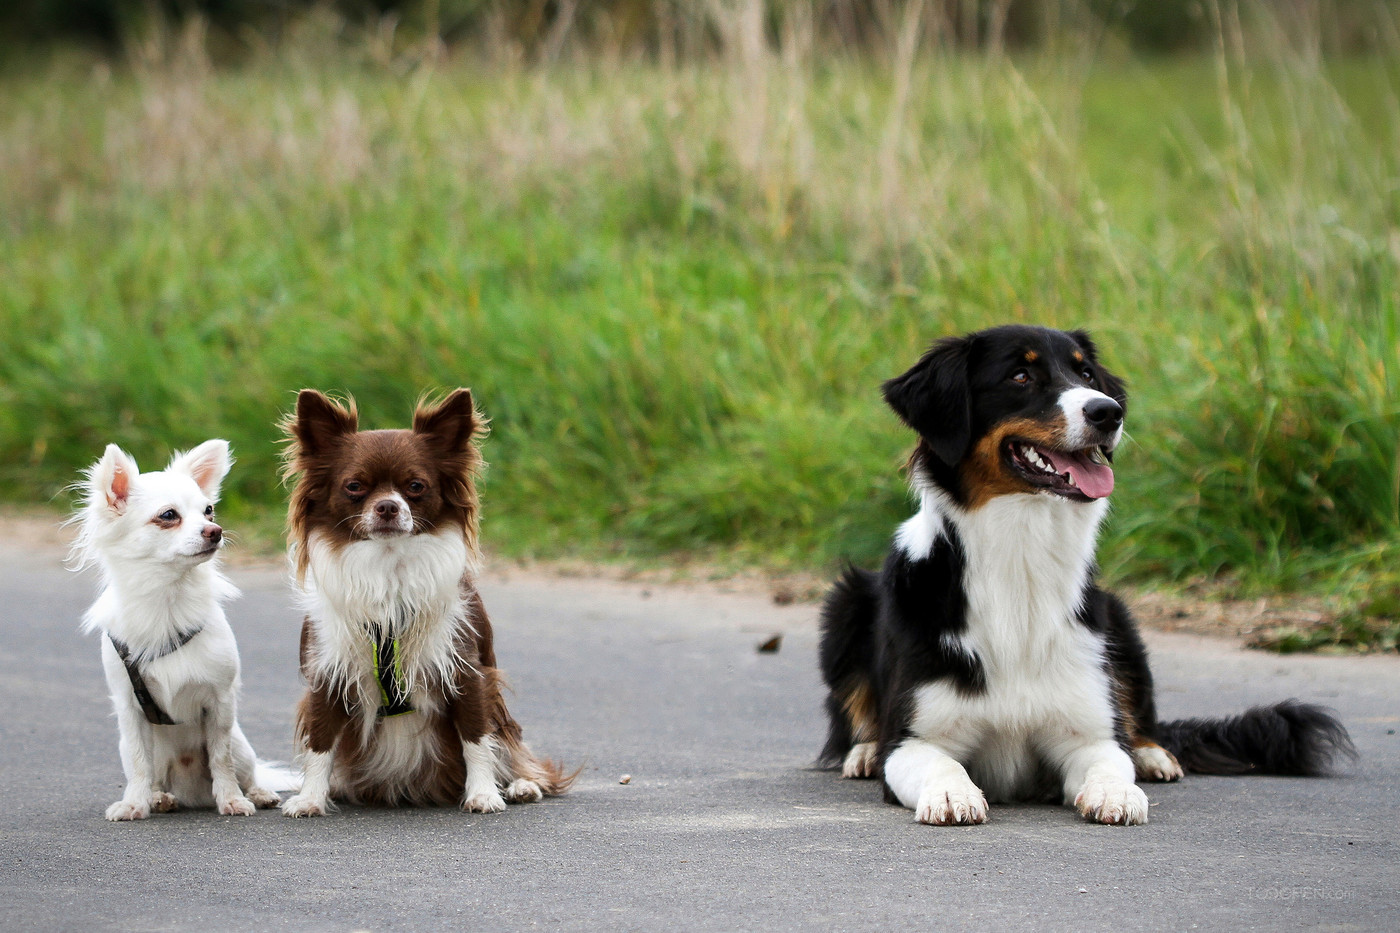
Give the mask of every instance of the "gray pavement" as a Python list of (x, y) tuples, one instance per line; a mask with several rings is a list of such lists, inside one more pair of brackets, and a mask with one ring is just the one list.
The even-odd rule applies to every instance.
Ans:
[[(573, 930), (1400, 930), (1398, 817), (1400, 798), (1400, 660), (1393, 658), (1276, 657), (1190, 636), (1152, 635), (1160, 707), (1166, 716), (1218, 714), (1292, 695), (1337, 708), (1364, 757), (1346, 776), (1330, 779), (1189, 777), (1178, 785), (1149, 785), (1151, 824), (1129, 828), (1086, 825), (1066, 808), (994, 805), (991, 824), (940, 829), (916, 825), (910, 812), (881, 803), (878, 787), (811, 768), (823, 731), (813, 606), (776, 607), (763, 598), (704, 589), (489, 573), (482, 588), (498, 633), (498, 653), (515, 690), (510, 702), (534, 749), (586, 768), (569, 796), (486, 816), (447, 810), (345, 810), (324, 819), (292, 822), (271, 811), (236, 819), (195, 810), (117, 826), (101, 816), (122, 789), (116, 732), (104, 693), (96, 640), (76, 631), (96, 583), (60, 569), (58, 555), (0, 544), (0, 926), (5, 930), (506, 930), (545, 927)], [(300, 689), (295, 665), (298, 621), (278, 572), (235, 570), (244, 597), (229, 607), (245, 669), (241, 721), (260, 757), (284, 760), (290, 753), (290, 714)], [(785, 636), (778, 654), (758, 654), (756, 644), (775, 632)]]

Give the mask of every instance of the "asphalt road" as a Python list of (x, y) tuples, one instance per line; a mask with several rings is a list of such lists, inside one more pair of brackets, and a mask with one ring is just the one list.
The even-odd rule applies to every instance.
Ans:
[[(913, 823), (911, 812), (883, 804), (875, 783), (848, 781), (810, 767), (822, 737), (814, 606), (776, 607), (763, 598), (706, 590), (493, 574), (482, 587), (497, 629), (499, 657), (513, 684), (512, 708), (536, 750), (587, 767), (571, 795), (489, 816), (442, 810), (343, 810), (324, 819), (291, 821), (270, 810), (239, 819), (201, 811), (162, 815), (134, 824), (108, 824), (101, 812), (122, 790), (116, 731), (103, 689), (96, 639), (78, 635), (78, 619), (96, 583), (60, 569), (57, 555), (0, 544), (0, 926), (5, 930), (486, 930), (552, 927), (570, 930), (1399, 930), (1400, 659), (1276, 657), (1190, 636), (1151, 636), (1162, 711), (1167, 716), (1218, 714), (1292, 695), (1338, 709), (1364, 757), (1345, 777), (1326, 779), (1190, 777), (1176, 785), (1149, 785), (1151, 824), (1128, 828), (1085, 825), (1066, 807), (994, 805), (989, 825), (939, 829)], [(278, 572), (234, 571), (245, 596), (229, 608), (245, 664), (241, 723), (262, 758), (290, 755), (290, 713), (300, 689), (295, 664), (298, 621)], [(778, 654), (759, 654), (756, 645), (775, 632), (785, 636)]]

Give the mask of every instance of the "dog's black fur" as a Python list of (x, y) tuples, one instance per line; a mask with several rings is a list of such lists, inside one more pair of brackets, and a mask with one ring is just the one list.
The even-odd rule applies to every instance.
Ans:
[[(920, 437), (909, 464), (916, 491), (933, 491), (951, 514), (970, 514), (1002, 495), (1051, 496), (1068, 501), (1064, 509), (1086, 508), (1093, 499), (1059, 474), (1038, 475), (1014, 454), (1026, 438), (1044, 453), (1067, 434), (1061, 399), (1068, 390), (1084, 388), (1086, 429), (1092, 444), (1060, 455), (1111, 458), (1128, 400), (1123, 382), (1102, 366), (1089, 335), (1012, 325), (938, 342), (911, 370), (883, 385), (886, 402)], [(819, 759), (825, 767), (838, 765), (858, 744), (875, 742), (874, 768), (850, 776), (880, 776), (891, 752), (909, 737), (915, 690), (940, 681), (971, 698), (990, 689), (982, 658), (967, 649), (969, 557), (955, 520), (947, 519), (927, 553), (910, 553), (897, 538), (880, 574), (850, 566), (833, 585), (822, 610), (820, 664), (828, 691), (829, 736)], [(1254, 773), (1308, 775), (1325, 773), (1336, 756), (1356, 754), (1345, 728), (1322, 708), (1291, 700), (1221, 720), (1158, 721), (1146, 650), (1125, 604), (1095, 584), (1091, 555), (1078, 611), (1068, 610), (1072, 623), (1099, 634), (1115, 717), (1112, 734), (1125, 753), (1150, 745), (1165, 748), (1189, 771), (1222, 774)], [(1054, 781), (1041, 778), (1023, 796), (1041, 798), (1055, 793)], [(897, 802), (887, 783), (886, 798)], [(1178, 773), (1154, 775), (1172, 780)]]

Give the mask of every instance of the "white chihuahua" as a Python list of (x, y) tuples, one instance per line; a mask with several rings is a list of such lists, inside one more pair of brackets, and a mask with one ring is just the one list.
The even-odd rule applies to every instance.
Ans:
[(123, 797), (105, 810), (109, 821), (137, 820), (184, 806), (215, 806), (222, 815), (244, 815), (279, 804), (278, 790), (296, 790), (295, 775), (257, 761), (236, 717), (240, 664), (234, 636), (220, 604), (238, 591), (215, 567), (224, 534), (212, 518), (220, 486), (231, 464), (228, 442), (215, 438), (186, 453), (176, 453), (165, 471), (141, 474), (133, 458), (113, 444), (85, 474), (83, 510), (73, 519), (81, 525), (71, 556), (76, 570), (95, 563), (101, 571), (103, 591), (84, 617), (84, 632), (102, 632), (102, 660), (120, 731), (120, 753), (127, 783)]

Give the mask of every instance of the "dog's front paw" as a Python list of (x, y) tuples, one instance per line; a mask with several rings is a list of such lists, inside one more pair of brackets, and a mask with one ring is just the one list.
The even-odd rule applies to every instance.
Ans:
[(150, 803), (140, 803), (128, 801), (124, 799), (114, 803), (107, 808), (105, 815), (108, 821), (131, 821), (144, 819), (148, 817), (150, 812)]
[(1165, 749), (1156, 745), (1144, 745), (1133, 749), (1132, 754), (1137, 779), (1165, 782), (1175, 781), (1183, 777), (1183, 770), (1175, 756)]
[(242, 795), (218, 802), (218, 812), (222, 815), (250, 816), (256, 812), (256, 808), (252, 801)]
[(153, 793), (150, 804), (150, 812), (166, 813), (178, 810), (178, 802), (174, 796), (166, 792), (160, 791)]
[(916, 820), (922, 823), (936, 825), (968, 825), (985, 823), (989, 820), (988, 806), (984, 794), (971, 781), (966, 781), (963, 786), (925, 788), (919, 798), (916, 810)]
[(304, 794), (299, 794), (290, 798), (281, 804), (281, 808), (283, 815), (294, 818), (314, 817), (326, 815), (327, 801)]
[(473, 794), (466, 799), (462, 805), (462, 809), (468, 812), (491, 813), (500, 812), (506, 809), (505, 800), (497, 790), (493, 789), (491, 791)]
[(873, 741), (855, 745), (851, 748), (844, 760), (842, 768), (842, 778), (870, 778), (875, 776), (877, 769), (877, 745)]
[(511, 803), (529, 803), (536, 802), (542, 799), (544, 795), (543, 791), (539, 784), (531, 780), (521, 778), (512, 782), (505, 790), (505, 799)]
[(1145, 824), (1148, 820), (1148, 801), (1143, 791), (1134, 784), (1118, 781), (1089, 780), (1076, 796), (1074, 803), (1080, 814), (1087, 820), (1110, 825), (1134, 825)]
[(247, 789), (246, 796), (258, 809), (267, 809), (279, 806), (281, 802), (280, 795), (257, 786), (253, 786)]

